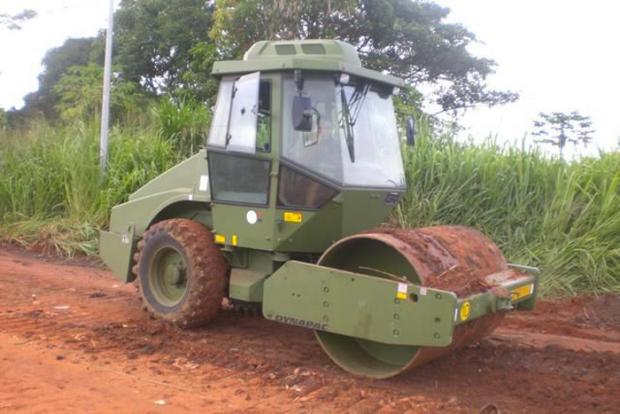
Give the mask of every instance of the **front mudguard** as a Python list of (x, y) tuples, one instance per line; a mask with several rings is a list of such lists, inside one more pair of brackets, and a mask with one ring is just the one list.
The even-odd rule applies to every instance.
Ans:
[(135, 279), (135, 275), (131, 272), (132, 262), (132, 258), (136, 248), (136, 241), (134, 237), (135, 233), (135, 225), (129, 225), (126, 232), (120, 233), (105, 231), (100, 232), (99, 250), (101, 258), (104, 262), (121, 281), (127, 283), (131, 282)]
[(265, 280), (263, 298), (263, 314), (267, 319), (317, 330), (393, 345), (446, 347), (452, 343), (454, 330), (458, 326), (494, 313), (527, 307), (534, 302), (537, 291), (538, 275), (508, 270), (489, 275), (487, 278), (496, 288), (460, 299), (453, 292), (417, 285), (405, 280), (400, 281), (290, 260)]

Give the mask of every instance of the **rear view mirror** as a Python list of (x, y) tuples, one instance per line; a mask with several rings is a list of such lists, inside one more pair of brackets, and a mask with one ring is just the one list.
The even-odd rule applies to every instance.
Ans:
[(298, 131), (312, 131), (312, 118), (313, 112), (311, 99), (309, 97), (299, 96), (295, 96), (293, 100), (292, 115), (292, 121), (294, 129)]
[(300, 94), (303, 90), (304, 83), (304, 79), (301, 70), (297, 69), (294, 72), (294, 80), (297, 90)]
[(416, 145), (415, 144), (415, 133), (416, 135), (415, 121), (413, 117), (408, 117), (406, 123), (406, 131), (407, 145), (412, 146)]

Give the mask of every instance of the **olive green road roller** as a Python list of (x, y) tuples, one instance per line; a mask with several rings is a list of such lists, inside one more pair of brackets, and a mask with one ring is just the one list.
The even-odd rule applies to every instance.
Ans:
[(510, 309), (532, 309), (537, 291), (537, 269), (508, 264), (497, 247), (478, 231), (456, 225), (412, 229), (389, 228), (381, 225), (407, 189), (400, 148), (415, 143), (415, 123), (410, 118), (405, 125), (401, 144), (392, 98), (404, 84), (401, 79), (362, 67), (354, 46), (336, 40), (306, 40), (302, 41), (264, 41), (254, 44), (241, 60), (215, 62), (212, 74), (221, 81), (205, 148), (140, 188), (124, 203), (112, 209), (109, 231), (101, 231), (100, 250), (102, 258), (122, 282), (137, 282), (144, 308), (156, 317), (187, 329), (204, 325), (216, 316), (224, 302), (240, 310), (256, 310), (269, 320), (313, 329), (321, 346), (334, 362), (352, 374), (385, 379), (476, 341), (493, 331)]

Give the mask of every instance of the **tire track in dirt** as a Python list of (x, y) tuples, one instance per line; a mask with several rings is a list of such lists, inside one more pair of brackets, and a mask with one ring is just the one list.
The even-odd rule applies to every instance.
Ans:
[[(133, 287), (120, 284), (105, 271), (92, 267), (63, 265), (18, 254), (0, 251), (0, 335), (10, 337), (0, 349), (0, 368), (15, 369), (16, 360), (2, 362), (2, 356), (23, 353), (20, 357), (50, 371), (47, 376), (28, 375), (7, 391), (0, 379), (0, 401), (13, 405), (6, 410), (23, 411), (20, 405), (25, 398), (43, 412), (53, 412), (79, 397), (109, 412), (207, 409), (211, 412), (253, 411), (258, 412), (474, 412), (490, 402), (506, 412), (614, 412), (620, 404), (620, 397), (614, 394), (620, 387), (619, 327), (612, 324), (589, 326), (587, 322), (580, 324), (581, 336), (567, 336), (554, 331), (544, 313), (522, 314), (509, 318), (507, 325), (489, 339), (442, 360), (433, 362), (411, 373), (386, 381), (376, 381), (354, 378), (334, 366), (322, 352), (310, 331), (225, 312), (206, 329), (182, 331), (151, 319), (141, 310)], [(52, 393), (56, 370), (62, 371), (68, 379), (60, 393)], [(575, 324), (566, 317), (559, 322), (555, 311), (555, 326)], [(163, 408), (154, 404), (160, 399), (167, 401)]]

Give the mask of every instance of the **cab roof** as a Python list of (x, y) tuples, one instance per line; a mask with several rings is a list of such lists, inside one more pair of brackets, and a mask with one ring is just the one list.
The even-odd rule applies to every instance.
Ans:
[(401, 87), (405, 84), (402, 79), (362, 67), (360, 59), (354, 46), (338, 40), (316, 39), (280, 41), (260, 41), (251, 46), (245, 54), (242, 60), (219, 61), (214, 64), (212, 74), (218, 76), (247, 73), (258, 71), (285, 71), (298, 69), (315, 71), (342, 72), (357, 76), (392, 85)]

